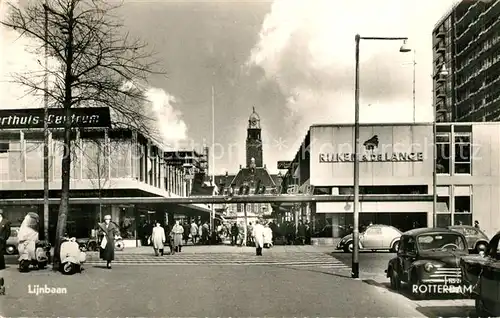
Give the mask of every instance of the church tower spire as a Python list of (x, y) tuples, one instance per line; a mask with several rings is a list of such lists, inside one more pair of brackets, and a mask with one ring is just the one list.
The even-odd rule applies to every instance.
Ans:
[(258, 114), (255, 110), (255, 107), (253, 107), (252, 112), (249, 118), (248, 123), (246, 145), (246, 165), (248, 169), (251, 165), (256, 167), (263, 167), (263, 154), (261, 134), (260, 116)]

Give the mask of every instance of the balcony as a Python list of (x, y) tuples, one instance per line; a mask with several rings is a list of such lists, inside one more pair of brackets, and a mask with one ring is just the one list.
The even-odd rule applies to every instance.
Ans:
[(446, 51), (446, 47), (443, 45), (441, 45), (437, 47), (436, 52), (439, 53), (445, 53)]
[(448, 109), (446, 108), (446, 104), (445, 102), (441, 102), (436, 105), (436, 113), (444, 113), (448, 112)]
[(443, 99), (441, 98), (446, 98), (446, 96), (445, 92), (441, 90), (442, 91), (437, 91), (436, 96), (436, 98), (440, 99), (439, 98)]
[(443, 38), (447, 35), (446, 34), (445, 30), (439, 30), (436, 35), (437, 38)]
[(437, 79), (437, 83), (441, 83), (446, 82), (446, 78), (442, 76), (439, 76)]
[[(490, 33), (488, 32), (495, 28), (499, 23), (500, 19), (497, 19), (492, 25), (487, 28), (483, 30), (475, 37), (473, 41), (470, 41), (468, 45), (463, 49), (459, 52), (457, 52), (456, 56), (459, 57), (469, 52), (470, 50), (471, 49), (476, 47), (477, 43), (482, 43), (483, 39)], [(481, 50), (481, 54), (484, 50), (488, 50), (490, 48)]]

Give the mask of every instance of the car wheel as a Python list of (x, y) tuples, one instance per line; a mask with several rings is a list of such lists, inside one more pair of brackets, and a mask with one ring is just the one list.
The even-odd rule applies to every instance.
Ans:
[(353, 247), (353, 242), (350, 242), (346, 244), (344, 248), (344, 251), (347, 253), (352, 253), (354, 248)]
[(38, 269), (44, 269), (47, 265), (49, 263), (45, 262), (39, 262), (38, 265)]
[(66, 263), (61, 264), (62, 268), (62, 273), (66, 275), (70, 275), (74, 273), (76, 269), (75, 270), (75, 265), (69, 262), (64, 262)]
[(401, 286), (401, 281), (397, 272), (392, 267), (389, 272), (390, 274), (390, 285), (393, 290), (399, 290)]
[(399, 247), (399, 241), (395, 241), (397, 242), (394, 242), (391, 248), (392, 253), (393, 252), (397, 252)]
[(410, 279), (410, 286), (411, 290), (410, 291), (412, 295), (415, 300), (420, 300), (424, 299), (424, 295), (423, 294), (419, 292), (420, 280), (419, 280), (416, 272), (412, 272)]
[(479, 253), (482, 251), (486, 251), (486, 247), (487, 248), (485, 243), (480, 242), (480, 243), (477, 244), (475, 250), (478, 254)]
[(16, 252), (16, 247), (11, 245), (7, 246), (5, 251), (7, 255), (14, 255)]
[(485, 309), (483, 300), (478, 296), (475, 299), (475, 307), (476, 315), (479, 317), (488, 316), (488, 314)]

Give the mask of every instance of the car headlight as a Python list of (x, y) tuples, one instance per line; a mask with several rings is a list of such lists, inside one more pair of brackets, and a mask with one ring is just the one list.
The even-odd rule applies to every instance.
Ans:
[(435, 268), (435, 266), (431, 263), (426, 263), (424, 266), (425, 271), (430, 272), (434, 270)]

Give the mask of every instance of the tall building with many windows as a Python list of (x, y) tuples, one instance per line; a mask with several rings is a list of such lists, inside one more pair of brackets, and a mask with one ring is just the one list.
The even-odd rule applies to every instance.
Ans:
[[(433, 32), (433, 55), (434, 103), (436, 110), (436, 120), (440, 122), (458, 121), (463, 122), (490, 121), (500, 121), (500, 18), (500, 0), (469, 1), (463, 0), (453, 7), (436, 25)], [(449, 74), (445, 76), (440, 75), (440, 70), (444, 64)]]

